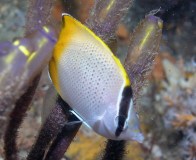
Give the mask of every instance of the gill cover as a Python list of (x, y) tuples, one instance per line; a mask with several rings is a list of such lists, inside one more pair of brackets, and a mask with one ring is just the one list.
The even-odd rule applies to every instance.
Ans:
[(78, 21), (69, 15), (63, 13), (63, 26), (57, 43), (54, 49), (52, 58), (49, 65), (49, 69), (50, 75), (56, 89), (60, 95), (72, 108), (75, 114), (96, 132), (101, 135), (107, 138), (117, 140), (136, 140), (140, 142), (144, 139), (139, 131), (138, 120), (132, 105), (132, 93), (127, 92), (126, 88), (131, 92), (131, 86), (130, 81), (121, 63), (113, 54), (104, 42), (89, 29)]

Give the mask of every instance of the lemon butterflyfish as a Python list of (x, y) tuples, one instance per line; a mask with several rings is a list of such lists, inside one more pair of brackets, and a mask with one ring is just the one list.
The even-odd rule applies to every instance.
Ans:
[(109, 139), (118, 140), (135, 140), (142, 143), (143, 136), (140, 132), (139, 127), (138, 118), (134, 109), (133, 103), (131, 83), (127, 74), (123, 66), (117, 57), (112, 52), (106, 44), (88, 28), (77, 20), (67, 14), (63, 14), (62, 19), (63, 23), (61, 33), (53, 51), (53, 56), (49, 64), (49, 74), (58, 93), (62, 98), (73, 110), (76, 115), (97, 133)]

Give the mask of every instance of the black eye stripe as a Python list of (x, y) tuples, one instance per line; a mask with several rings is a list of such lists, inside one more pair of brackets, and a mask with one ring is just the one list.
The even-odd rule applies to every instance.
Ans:
[(118, 122), (117, 128), (115, 134), (118, 137), (120, 135), (124, 128), (126, 120), (128, 116), (128, 114), (130, 107), (130, 102), (132, 98), (132, 90), (131, 86), (126, 86), (128, 87), (125, 87), (122, 93), (122, 98), (121, 100), (119, 109)]

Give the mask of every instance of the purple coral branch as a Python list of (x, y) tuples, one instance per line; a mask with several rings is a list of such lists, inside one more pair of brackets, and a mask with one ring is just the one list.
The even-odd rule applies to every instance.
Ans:
[(40, 160), (44, 158), (45, 152), (48, 147), (50, 147), (50, 143), (56, 138), (59, 133), (67, 123), (67, 118), (63, 110), (63, 107), (65, 107), (68, 105), (59, 97), (58, 96), (57, 102), (51, 112), (45, 123), (41, 129), (41, 130), (35, 144), (33, 146), (27, 158), (27, 160), (35, 160), (40, 159)]
[(67, 125), (65, 129), (64, 127), (63, 129), (60, 134), (59, 134), (50, 148), (50, 149), (45, 159), (46, 160), (60, 160), (63, 156), (64, 154), (67, 150), (71, 143), (78, 131), (81, 125), (82, 124), (79, 124), (71, 126), (72, 129), (68, 129), (70, 130), (68, 133)]
[(30, 85), (26, 92), (18, 99), (13, 110), (10, 115), (10, 119), (4, 136), (4, 141), (5, 159), (8, 160), (18, 160), (17, 150), (16, 139), (18, 136), (18, 129), (20, 126), (26, 114), (26, 110), (27, 111), (35, 92), (37, 86), (40, 78), (40, 75), (38, 75), (34, 80), (32, 84), (33, 85)]
[(81, 126), (82, 123), (76, 123), (76, 124), (69, 126), (70, 125), (65, 125), (61, 132), (59, 133), (54, 141), (47, 154), (45, 160), (51, 160), (55, 159), (56, 160), (60, 160), (63, 156), (64, 154), (67, 150), (71, 143), (78, 131)]
[(124, 63), (125, 68), (131, 80), (132, 84), (134, 100), (134, 102), (135, 106), (138, 99), (139, 99), (143, 88), (146, 86), (148, 77), (152, 69), (154, 62), (155, 57), (158, 52), (162, 33), (162, 20), (159, 18), (155, 16), (151, 15), (147, 15), (143, 21), (137, 26), (133, 35), (127, 56)]
[[(35, 48), (33, 49), (38, 50), (37, 55), (32, 58), (27, 63), (27, 57), (24, 56), (24, 54), (15, 54), (21, 51), (14, 45), (10, 43), (5, 45), (5, 43), (0, 46), (1, 51), (0, 52), (0, 56), (9, 55), (9, 50), (6, 45), (12, 46), (13, 50), (10, 54), (12, 56), (17, 56), (12, 59), (15, 63), (10, 62), (14, 67), (9, 67), (4, 65), (2, 68), (8, 71), (7, 75), (13, 76), (12, 84), (16, 78), (14, 69), (17, 69), (18, 73), (26, 73), (29, 77), (25, 77), (24, 84), (17, 88), (17, 83), (14, 83), (14, 88), (18, 89), (19, 96), (23, 93), (22, 89), (24, 89), (29, 86), (29, 87), (25, 93), (16, 101), (15, 106), (10, 115), (10, 119), (5, 133), (4, 140), (5, 146), (4, 144), (5, 156), (6, 160), (16, 160), (18, 159), (16, 143), (16, 140), (18, 133), (17, 131), (21, 124), (26, 114), (29, 105), (34, 95), (39, 79), (40, 75), (37, 76), (45, 65), (50, 57), (49, 55), (51, 51), (52, 47), (54, 43), (50, 38), (50, 36), (44, 36), (45, 32), (42, 31), (35, 34), (30, 38), (32, 46), (28, 47), (30, 46), (23, 44), (22, 45), (26, 46), (28, 51), (32, 51), (32, 47), (34, 45), (40, 40), (44, 38), (48, 39), (49, 44), (50, 42), (50, 47), (48, 47), (48, 44), (43, 45), (39, 48)], [(31, 9), (28, 10), (26, 29), (26, 35), (29, 36), (29, 34), (41, 29), (43, 25), (45, 25), (48, 19), (52, 4), (45, 0), (46, 1), (31, 1)], [(11, 93), (9, 98), (5, 93), (5, 99), (6, 98), (12, 101), (7, 103), (9, 104), (17, 99)], [(21, 58), (18, 58), (17, 55), (22, 56), (26, 58), (21, 65)], [(28, 85), (36, 75), (37, 77), (34, 81), (32, 85)], [(7, 83), (9, 85), (4, 87), (4, 88), (8, 87), (9, 89), (11, 84)], [(19, 40), (19, 44), (24, 39)], [(22, 78), (18, 75), (17, 75), (19, 79)], [(0, 107), (5, 106), (3, 103)], [(17, 64), (20, 64), (20, 69)], [(26, 70), (24, 72), (24, 65)], [(39, 34), (39, 33), (41, 33), (41, 38)], [(47, 53), (44, 56), (43, 53)], [(1, 81), (1, 84), (5, 81)], [(0, 94), (4, 94), (4, 93), (0, 92)], [(43, 58), (45, 56), (47, 58)], [(37, 8), (38, 10), (34, 9)], [(37, 45), (40, 46), (40, 44)], [(11, 106), (8, 107), (11, 108)], [(2, 59), (5, 60), (1, 57)]]
[(151, 53), (144, 53), (139, 59), (136, 64), (129, 65), (125, 64), (125, 67), (129, 76), (131, 79), (133, 91), (134, 102), (135, 106), (137, 101), (141, 95), (142, 90), (147, 84), (147, 78), (149, 74), (150, 74), (153, 67), (153, 63), (157, 52), (153, 52)]
[[(55, 43), (54, 33), (52, 29), (48, 29), (46, 34), (46, 26), (44, 31), (44, 29), (31, 35), (31, 37), (18, 39), (12, 43), (6, 42), (8, 43), (1, 43), (0, 46), (1, 51), (0, 52), (0, 108), (1, 114), (6, 117), (7, 117), (14, 107), (16, 102), (24, 93), (33, 80), (42, 70), (48, 63), (49, 60), (52, 55), (52, 50)], [(3, 132), (5, 127), (2, 127)], [(24, 51), (21, 47), (25, 48)]]
[(122, 141), (108, 140), (106, 144), (106, 149), (105, 147), (104, 153), (102, 157), (102, 160), (122, 160), (125, 154), (126, 148), (125, 150), (126, 146), (126, 141)]
[(132, 3), (132, 1), (130, 0), (96, 0), (94, 7), (91, 12), (90, 15), (89, 19), (87, 21), (87, 25), (100, 37), (106, 42), (107, 42), (115, 37), (115, 31), (117, 27), (120, 22), (122, 17), (126, 14)]
[(30, 1), (29, 5), (26, 18), (26, 26), (25, 24), (26, 30), (25, 35), (28, 35), (32, 33), (37, 30), (41, 29), (43, 26), (48, 24), (50, 20), (51, 12), (53, 6), (55, 2), (55, 0), (30, 0), (29, 3)]

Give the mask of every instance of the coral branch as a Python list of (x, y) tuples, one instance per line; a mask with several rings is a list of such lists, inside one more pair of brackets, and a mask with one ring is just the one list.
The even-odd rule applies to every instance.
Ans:
[(122, 160), (125, 155), (125, 151), (126, 151), (125, 149), (126, 145), (126, 141), (120, 141), (108, 140), (106, 146), (103, 157), (102, 156), (102, 160)]
[(114, 38), (116, 28), (121, 20), (122, 17), (126, 14), (128, 9), (131, 5), (132, 4), (130, 0), (97, 0), (95, 3), (94, 7), (91, 12), (90, 15), (89, 19), (87, 21), (87, 25), (100, 37), (106, 42), (107, 42), (112, 38)]
[(46, 121), (41, 130), (39, 133), (39, 135), (36, 142), (33, 146), (27, 158), (27, 160), (34, 160), (43, 159), (46, 149), (49, 147), (50, 143), (59, 133), (66, 124), (67, 120), (62, 108), (65, 106), (68, 106), (60, 99), (62, 98), (58, 98), (54, 108), (52, 110), (49, 116), (46, 120)]
[(162, 33), (162, 20), (152, 15), (148, 15), (137, 27), (134, 33), (129, 49), (127, 56), (125, 60), (125, 64), (124, 65), (130, 78), (131, 78), (134, 96), (134, 102), (136, 105), (136, 100), (140, 97), (141, 91), (144, 86), (146, 86), (147, 78), (152, 68), (155, 56), (157, 54), (159, 47), (161, 37)]
[(52, 54), (52, 50), (55, 43), (54, 31), (48, 27), (43, 27), (40, 31), (36, 32), (29, 37), (16, 40), (12, 43), (1, 43), (0, 46), (1, 51), (0, 52), (0, 68), (1, 66), (0, 73), (0, 111), (3, 116), (7, 117), (14, 107), (15, 102), (16, 102), (28, 87), (32, 81), (42, 70), (47, 64)]
[(37, 86), (40, 78), (40, 75), (36, 77), (33, 82), (28, 89), (17, 101), (14, 109), (11, 113), (10, 115), (10, 119), (4, 136), (4, 141), (5, 159), (8, 160), (18, 160), (17, 152), (16, 139), (18, 135), (18, 129), (20, 126), (26, 114), (26, 110), (27, 111), (35, 92)]
[(44, 26), (47, 25), (50, 19), (51, 13), (52, 8), (55, 2), (55, 0), (30, 0), (30, 4), (29, 5), (27, 14), (26, 19), (26, 30), (25, 35), (28, 35), (35, 31), (40, 29)]
[[(63, 156), (64, 154), (67, 150), (71, 143), (78, 131), (82, 123), (81, 121), (81, 123), (77, 123), (72, 125), (65, 125), (61, 132), (59, 133), (57, 137), (54, 141), (48, 152), (46, 157), (45, 160), (51, 160), (55, 159), (56, 160), (60, 160)], [(78, 121), (80, 120), (76, 118), (74, 114), (73, 116), (69, 117), (69, 120), (67, 120), (71, 122)]]

